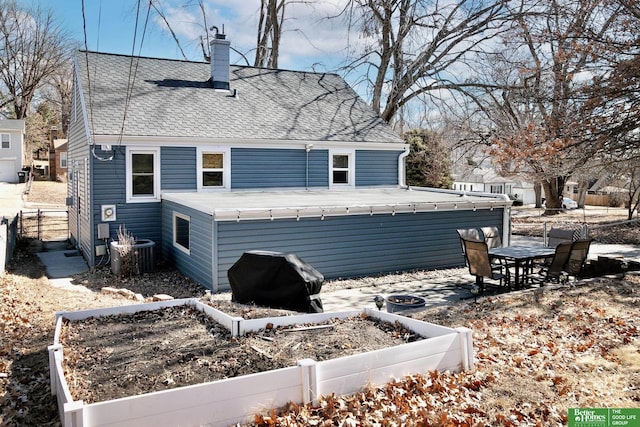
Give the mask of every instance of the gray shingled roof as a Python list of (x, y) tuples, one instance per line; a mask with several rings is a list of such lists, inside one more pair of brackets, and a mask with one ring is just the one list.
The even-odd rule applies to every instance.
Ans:
[[(214, 91), (210, 81), (210, 65), (206, 63), (147, 58), (133, 58), (126, 56), (79, 51), (77, 59), (84, 97), (94, 135), (120, 135), (129, 78), (130, 68), (135, 74), (123, 135), (146, 136), (246, 139), (332, 141), (402, 143), (402, 139), (336, 74), (274, 70), (235, 66), (230, 66), (230, 87), (239, 95), (234, 98), (228, 92)], [(87, 71), (87, 58), (89, 63), (89, 75)]]

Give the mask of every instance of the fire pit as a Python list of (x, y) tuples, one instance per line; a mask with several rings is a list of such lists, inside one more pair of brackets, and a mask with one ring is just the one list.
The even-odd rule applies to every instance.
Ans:
[(386, 298), (387, 311), (390, 313), (411, 309), (420, 308), (426, 306), (426, 300), (421, 297), (410, 295), (392, 295)]

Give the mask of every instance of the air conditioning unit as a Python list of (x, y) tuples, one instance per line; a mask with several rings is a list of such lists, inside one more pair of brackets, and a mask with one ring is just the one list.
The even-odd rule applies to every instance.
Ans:
[(110, 221), (115, 221), (116, 219), (116, 205), (102, 205), (101, 208), (101, 221), (105, 222)]

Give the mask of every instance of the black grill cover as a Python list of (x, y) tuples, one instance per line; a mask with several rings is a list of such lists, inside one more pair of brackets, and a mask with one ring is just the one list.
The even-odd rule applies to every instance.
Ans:
[(324, 276), (314, 268), (293, 254), (265, 251), (250, 251), (244, 253), (240, 258), (228, 271), (228, 277), (232, 291), (232, 300), (241, 304), (253, 303), (258, 305), (310, 313), (318, 313), (323, 312), (322, 303), (318, 295), (324, 281)]

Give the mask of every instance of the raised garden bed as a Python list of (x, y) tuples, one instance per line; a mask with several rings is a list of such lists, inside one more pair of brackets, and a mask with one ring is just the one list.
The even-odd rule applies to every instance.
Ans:
[[(49, 349), (52, 392), (57, 396), (59, 411), (64, 426), (139, 425), (228, 425), (249, 420), (255, 413), (284, 405), (290, 402), (307, 403), (327, 394), (350, 394), (368, 385), (383, 384), (394, 378), (435, 369), (446, 370), (470, 369), (473, 363), (471, 331), (465, 328), (453, 329), (374, 310), (311, 314), (255, 319), (233, 317), (193, 299), (188, 299), (94, 310), (58, 313), (54, 343)], [(370, 349), (364, 333), (361, 342), (348, 341), (340, 330), (362, 330), (372, 325), (382, 337), (369, 340), (383, 342), (390, 336), (391, 347)], [(148, 383), (136, 378), (135, 363), (145, 365), (142, 371), (149, 373)], [(126, 360), (126, 355), (132, 352), (143, 353), (137, 361)], [(140, 388), (127, 389), (130, 384), (144, 384)], [(230, 370), (219, 367), (236, 363)], [(159, 358), (161, 363), (152, 365)]]

